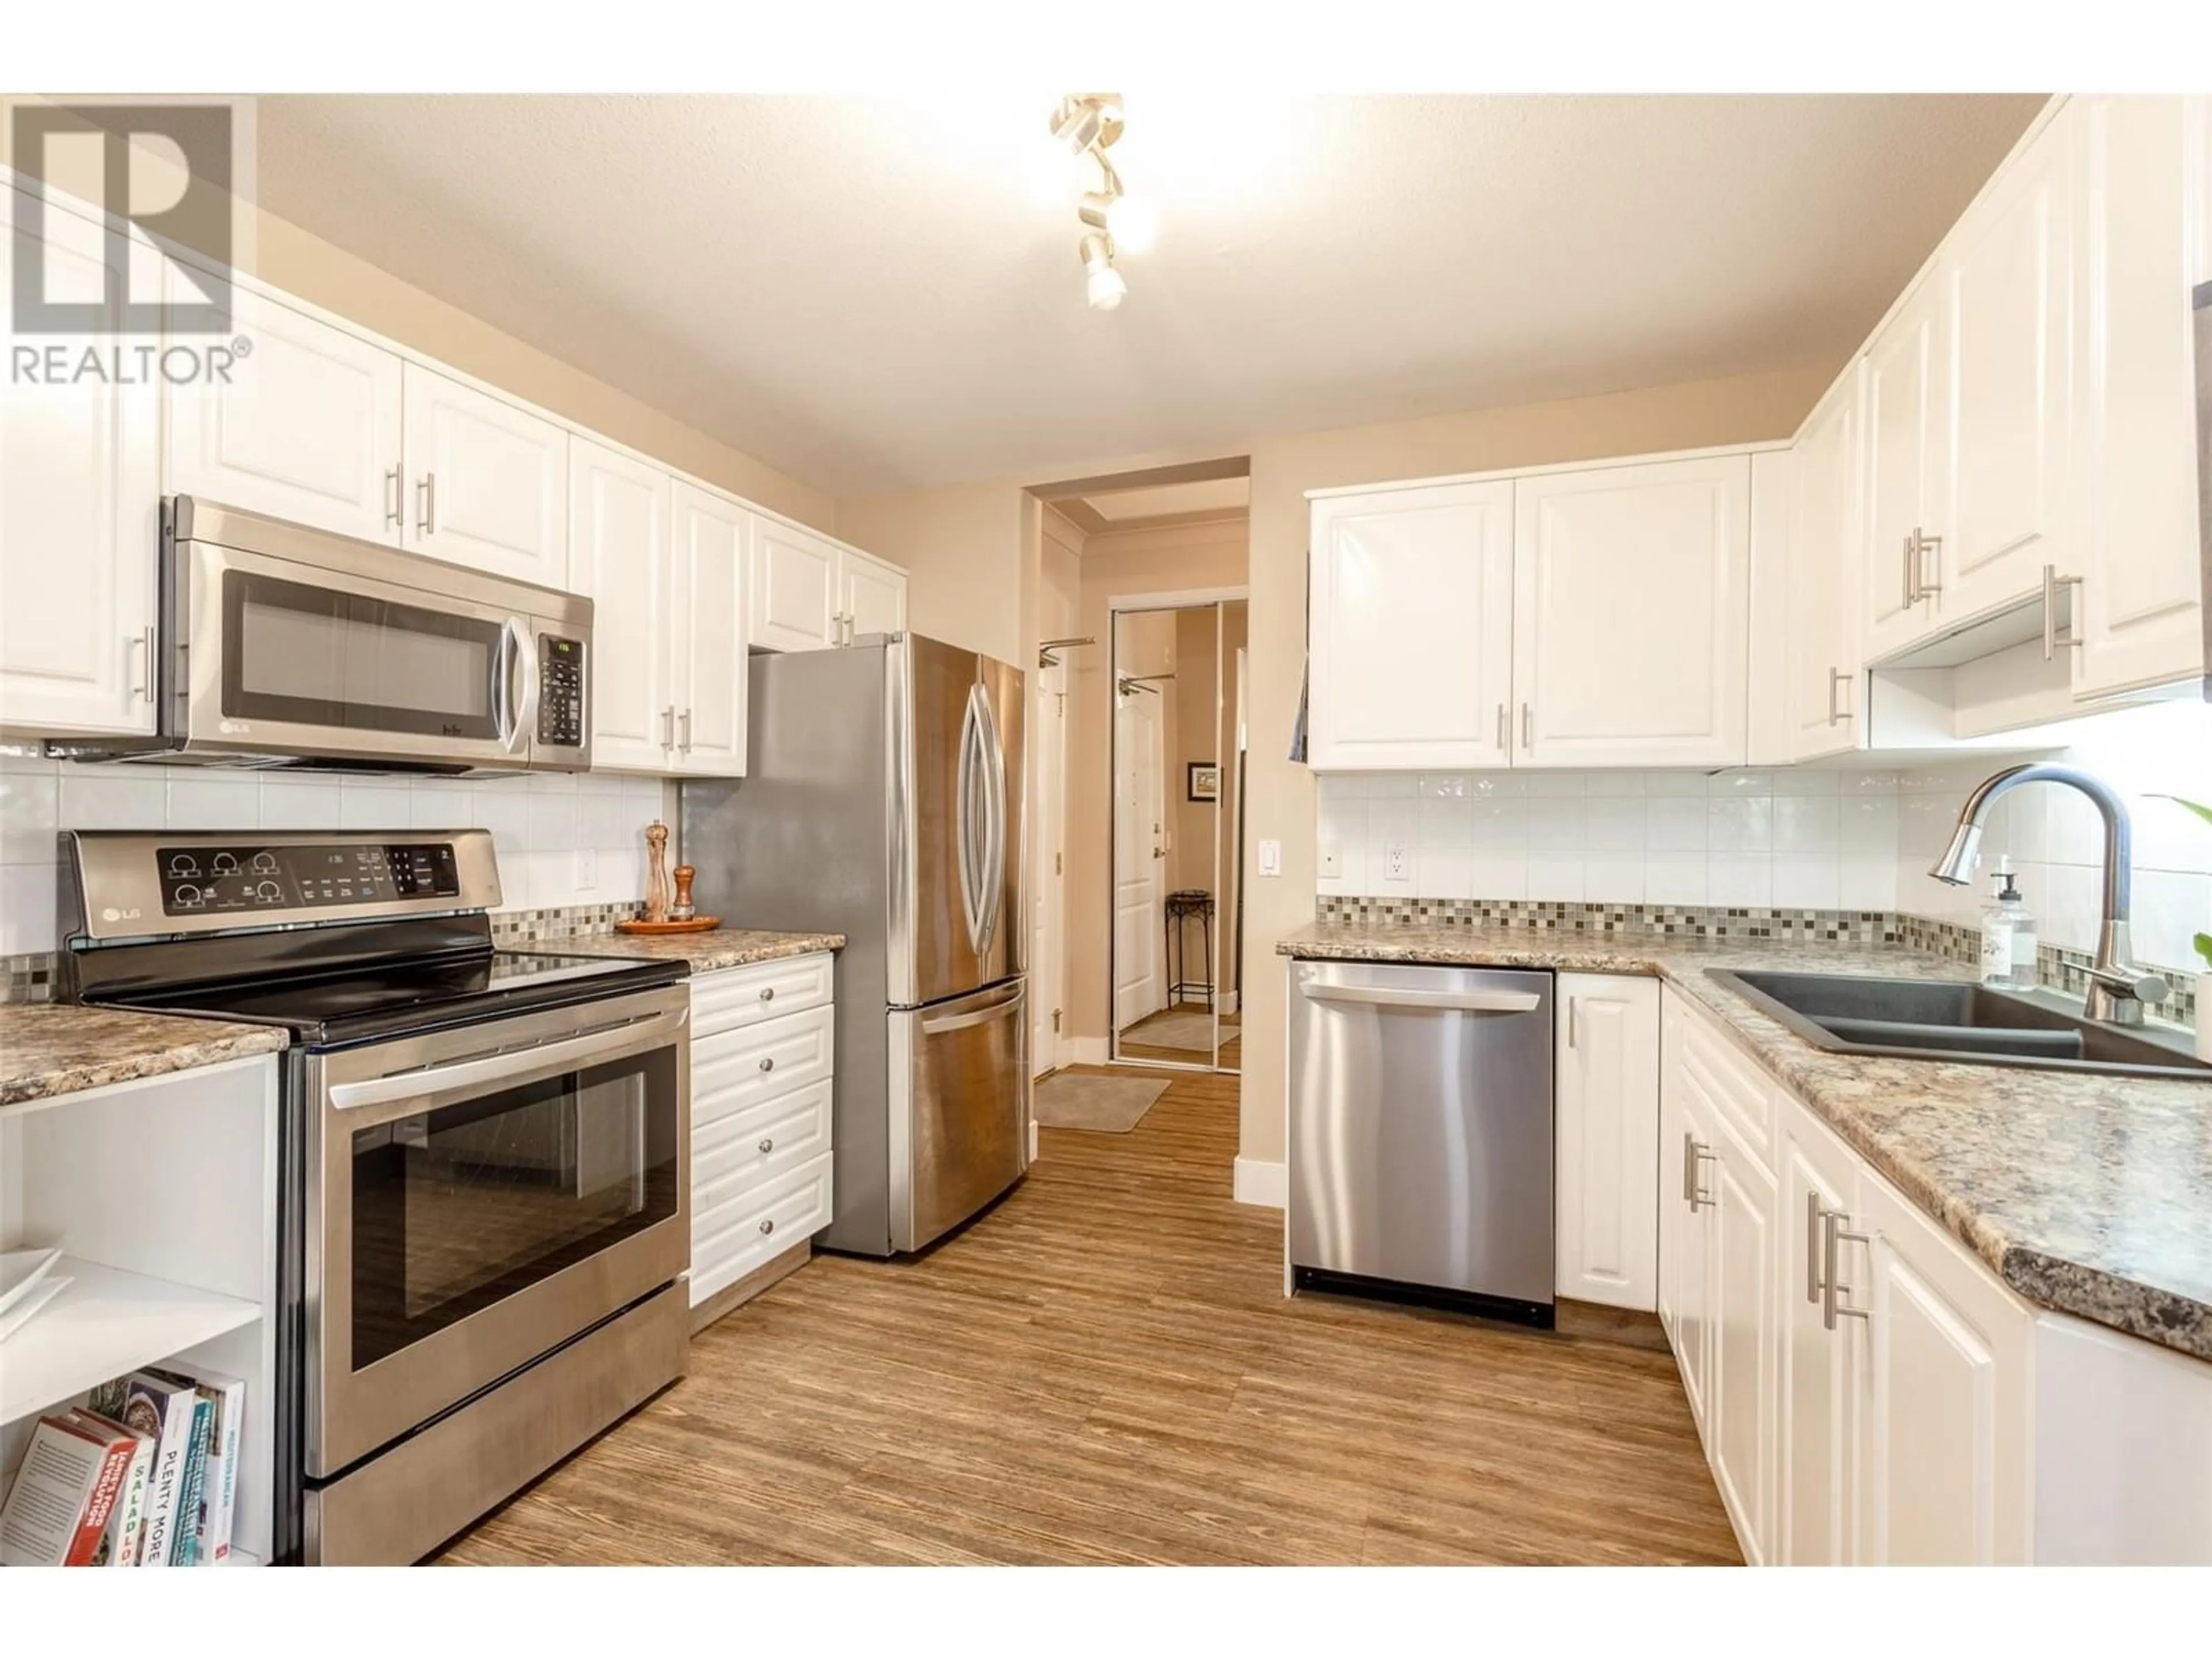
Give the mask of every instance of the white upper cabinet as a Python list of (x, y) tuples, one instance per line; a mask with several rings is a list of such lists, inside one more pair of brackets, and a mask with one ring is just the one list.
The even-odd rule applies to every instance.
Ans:
[(1784, 695), (1794, 759), (1801, 761), (1852, 751), (1862, 743), (1863, 685), (1856, 635), (1863, 429), (1862, 374), (1854, 363), (1809, 416), (1796, 443), (1784, 659)]
[(841, 550), (841, 606), (848, 641), (861, 635), (902, 632), (906, 626), (907, 577), (904, 572), (848, 549)]
[(1844, 1304), (1867, 1314), (1859, 1407), (1858, 1559), (1868, 1565), (1972, 1565), (2026, 1562), (2032, 1553), (2029, 1471), (2033, 1452), (2030, 1413), (2033, 1318), (1937, 1228), (1870, 1172), (1861, 1172), (1851, 1231), (1869, 1241), (1844, 1245), (1838, 1259)]
[[(1515, 481), (1513, 763), (1560, 767), (1740, 765), (1745, 763), (1749, 584), (1750, 458), (1739, 454), (1537, 476)], [(1433, 593), (1413, 602), (1434, 605)]]
[(1557, 992), (1565, 1012), (1559, 1039), (1556, 1091), (1557, 1292), (1562, 1297), (1650, 1312), (1656, 1307), (1658, 1246), (1660, 994), (1657, 981), (1648, 978), (1560, 975)]
[(1944, 284), (1931, 276), (1869, 346), (1864, 362), (1865, 496), (1863, 574), (1865, 597), (1863, 650), (1868, 662), (1880, 661), (1909, 645), (1936, 622), (1935, 605), (1949, 505), (1946, 488), (1950, 471), (1947, 307)]
[(577, 437), (568, 465), (573, 538), (567, 563), (573, 588), (593, 599), (591, 687), (593, 768), (668, 770), (676, 740), (676, 708), (670, 690), (671, 491), (668, 474), (645, 463)]
[(1513, 483), (1505, 481), (1433, 486), (1319, 499), (1314, 503), (1310, 547), (1309, 763), (1316, 770), (1496, 768), (1510, 762), (1513, 632)]
[(2191, 288), (2212, 268), (2212, 139), (2207, 137), (2204, 100), (2165, 97), (2079, 96), (2069, 109), (2077, 168), (2076, 278), (2081, 295), (2075, 346), (2076, 508), (2081, 524), (2075, 630), (2081, 641), (2073, 675), (2075, 696), (2092, 696), (2191, 678), (2207, 669), (2196, 453), (2197, 441)]
[[(147, 733), (154, 726), (155, 575), (160, 488), (156, 398), (150, 388), (103, 382), (73, 386), (9, 385), (0, 388), (0, 727), (33, 733)], [(101, 227), (49, 205), (44, 291), (54, 300), (96, 303), (103, 298), (106, 251)], [(10, 292), (15, 261), (40, 259), (40, 245), (12, 228), (0, 246), (0, 290)]]
[(740, 776), (745, 769), (749, 672), (744, 611), (749, 551), (756, 520), (746, 508), (678, 479), (672, 492), (672, 583), (667, 628), (671, 663), (671, 699), (678, 708), (674, 770), (693, 775)]
[(749, 642), (763, 648), (788, 651), (828, 648), (841, 643), (842, 614), (839, 548), (827, 538), (765, 517), (757, 522), (752, 568)]
[[(232, 363), (229, 379), (166, 388), (165, 489), (190, 495), (368, 540), (398, 544), (402, 539), (402, 361), (396, 354), (240, 285), (234, 289), (235, 328), (252, 350)], [(172, 293), (189, 281), (171, 272)]]
[(495, 574), (557, 588), (568, 586), (567, 473), (568, 433), (550, 420), (410, 362), (404, 373), (406, 544), (416, 551)]
[(2074, 270), (2069, 111), (2063, 111), (2000, 174), (1990, 191), (1966, 216), (1944, 252), (1938, 277), (1948, 299), (1948, 340), (1954, 438), (1948, 489), (1948, 525), (1938, 559), (1935, 609), (1946, 622), (1962, 621), (2039, 591), (2042, 566), (2051, 563), (2067, 574), (2075, 553), (2065, 531), (2071, 428), (2070, 337)]

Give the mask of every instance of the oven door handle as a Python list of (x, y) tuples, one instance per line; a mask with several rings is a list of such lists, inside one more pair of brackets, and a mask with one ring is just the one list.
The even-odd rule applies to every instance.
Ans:
[(516, 1050), (367, 1079), (329, 1085), (325, 1096), (331, 1109), (347, 1112), (404, 1102), (410, 1109), (392, 1115), (404, 1116), (431, 1098), (526, 1081), (591, 1062), (665, 1044), (679, 1034), (690, 1018), (688, 1008), (658, 1013), (609, 1028)]

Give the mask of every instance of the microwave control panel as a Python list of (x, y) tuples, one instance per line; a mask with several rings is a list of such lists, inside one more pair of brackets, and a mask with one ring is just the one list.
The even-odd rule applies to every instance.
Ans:
[(315, 845), (252, 844), (157, 848), (163, 911), (169, 915), (347, 906), (405, 899), (459, 896), (460, 882), (452, 843), (360, 843)]
[(585, 647), (581, 641), (541, 634), (539, 637), (540, 657), (538, 720), (536, 741), (550, 745), (580, 747), (585, 743)]

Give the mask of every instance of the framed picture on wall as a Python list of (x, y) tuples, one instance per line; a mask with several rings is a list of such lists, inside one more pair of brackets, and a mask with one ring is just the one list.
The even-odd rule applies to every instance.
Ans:
[(1220, 769), (1218, 763), (1193, 761), (1187, 763), (1187, 798), (1192, 803), (1217, 803), (1220, 798)]

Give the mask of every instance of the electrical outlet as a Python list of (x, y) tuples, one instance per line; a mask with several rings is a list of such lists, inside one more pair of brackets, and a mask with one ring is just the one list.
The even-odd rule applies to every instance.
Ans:
[(1281, 844), (1279, 840), (1261, 839), (1257, 844), (1258, 871), (1261, 877), (1279, 877), (1281, 873)]
[(1343, 873), (1340, 845), (1334, 841), (1317, 842), (1316, 855), (1316, 869), (1318, 876), (1325, 878), (1340, 877)]
[(1403, 842), (1391, 841), (1385, 843), (1384, 861), (1384, 880), (1401, 882), (1410, 880), (1410, 860), (1407, 845)]
[(597, 865), (596, 850), (592, 848), (577, 848), (574, 854), (573, 885), (579, 891), (595, 890), (597, 884)]

